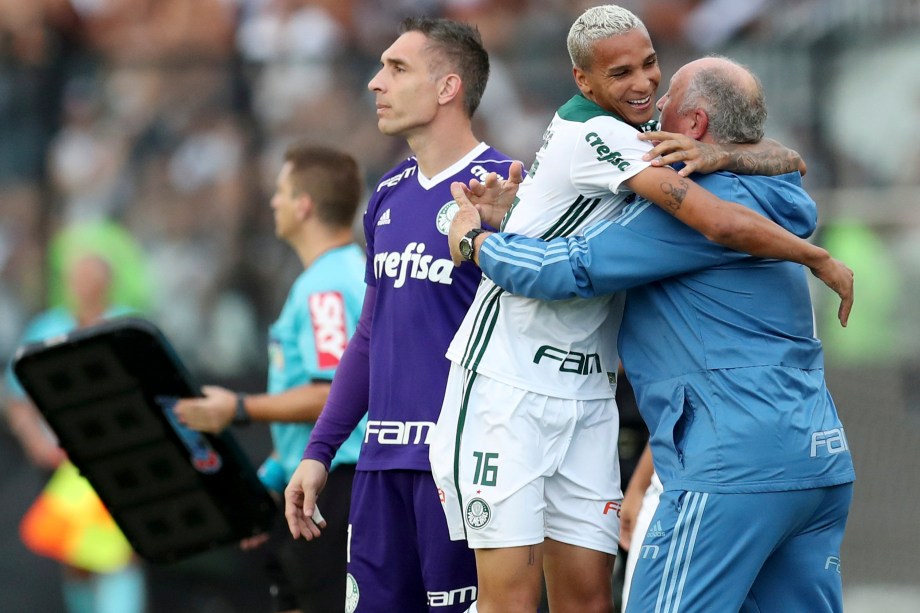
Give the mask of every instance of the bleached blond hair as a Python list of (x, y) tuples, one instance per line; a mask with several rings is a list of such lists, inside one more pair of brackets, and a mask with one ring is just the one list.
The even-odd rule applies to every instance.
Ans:
[(573, 66), (585, 70), (589, 69), (593, 60), (593, 47), (596, 42), (637, 29), (647, 32), (645, 25), (634, 13), (622, 7), (615, 5), (601, 5), (587, 10), (574, 22), (569, 31), (567, 38), (567, 47)]

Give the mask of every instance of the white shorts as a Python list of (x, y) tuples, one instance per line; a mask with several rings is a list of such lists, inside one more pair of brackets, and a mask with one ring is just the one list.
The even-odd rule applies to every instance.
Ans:
[(540, 544), (546, 538), (616, 555), (619, 535), (619, 509), (622, 498), (617, 444), (619, 419), (615, 399), (577, 400), (548, 397), (510, 386), (452, 364), (440, 417), (430, 439), (430, 459), (452, 540), (467, 540), (471, 548), (499, 548)]

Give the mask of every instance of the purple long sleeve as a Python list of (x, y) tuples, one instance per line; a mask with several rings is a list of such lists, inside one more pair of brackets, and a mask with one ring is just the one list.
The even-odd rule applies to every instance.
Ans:
[(309, 442), (303, 454), (303, 459), (312, 459), (323, 463), (328, 470), (337, 450), (356, 427), (367, 410), (369, 398), (369, 356), (370, 330), (373, 319), (376, 291), (375, 287), (368, 285), (361, 314), (354, 334), (348, 343), (336, 371), (327, 400), (311, 434)]

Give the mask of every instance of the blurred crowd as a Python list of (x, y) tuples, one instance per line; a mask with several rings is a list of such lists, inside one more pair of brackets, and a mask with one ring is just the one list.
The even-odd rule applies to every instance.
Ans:
[[(393, 40), (398, 22), (409, 13), (448, 16), (477, 23), (492, 57), (492, 74), (478, 118), (478, 132), (486, 141), (529, 163), (555, 107), (571, 95), (570, 66), (564, 41), (569, 24), (592, 2), (581, 0), (75, 0), (0, 0), (0, 359), (8, 361), (26, 319), (55, 300), (48, 250), (59, 232), (76, 224), (107, 222), (123, 227), (144, 254), (145, 264), (123, 274), (142, 275), (149, 290), (143, 309), (168, 334), (192, 369), (209, 377), (260, 376), (264, 367), (263, 332), (282, 302), (283, 292), (299, 268), (295, 258), (274, 238), (268, 201), (275, 171), (285, 145), (302, 137), (350, 151), (360, 160), (369, 187), (405, 153), (403, 141), (379, 135), (367, 82), (378, 65), (380, 52)], [(797, 4), (820, 8), (821, 1), (628, 0), (621, 3), (645, 18), (661, 55), (665, 82), (684, 60), (720, 49), (740, 33), (755, 40), (765, 21), (794, 18)], [(781, 138), (804, 153), (812, 168), (830, 167), (806, 122), (779, 132)], [(871, 182), (871, 172), (845, 173)], [(863, 2), (848, 0), (832, 11)]]
[[(139, 310), (163, 330), (197, 379), (262, 388), (267, 364), (264, 336), (301, 266), (294, 253), (275, 237), (269, 201), (285, 146), (305, 138), (351, 152), (361, 164), (369, 194), (380, 175), (408, 154), (403, 141), (378, 133), (373, 98), (366, 87), (403, 17), (410, 15), (446, 16), (476, 23), (491, 54), (492, 74), (475, 122), (479, 137), (529, 165), (554, 110), (574, 93), (564, 36), (575, 17), (600, 0), (0, 0), (0, 363), (7, 365), (29, 319), (64, 300), (61, 273), (69, 253), (91, 244), (113, 263), (119, 304)], [(767, 133), (800, 152), (809, 166), (805, 184), (819, 203), (822, 221), (817, 239), (856, 270), (857, 303), (847, 331), (833, 324), (836, 305), (823, 289), (816, 291), (818, 329), (830, 361), (853, 367), (835, 381), (853, 441), (868, 442), (859, 458), (862, 490), (850, 530), (854, 576), (879, 585), (915, 579), (917, 492), (895, 481), (916, 466), (916, 419), (920, 412), (920, 335), (915, 306), (920, 296), (920, 209), (915, 204), (920, 172), (920, 0), (620, 0), (647, 23), (663, 67), (659, 96), (680, 64), (713, 51), (750, 65), (765, 83), (770, 112)], [(37, 486), (7, 478), (8, 521), (12, 527)], [(232, 610), (231, 602), (244, 600), (243, 586), (231, 576), (221, 606), (206, 603), (188, 610)], [(871, 610), (897, 611), (871, 593)], [(904, 373), (872, 371), (904, 362)], [(20, 559), (2, 550), (12, 566)]]
[[(304, 137), (358, 154), (369, 183), (402, 155), (399, 142), (379, 136), (366, 82), (404, 15), (412, 13), (441, 14), (480, 20), (492, 48), (507, 46), (505, 32), (516, 30), (508, 21), (526, 10), (526, 2), (400, 2), (280, 0), (3, 0), (0, 4), (0, 308), (0, 356), (9, 358), (26, 319), (51, 300), (48, 249), (57, 233), (76, 224), (114, 221), (129, 231), (146, 255), (147, 267), (131, 274), (146, 274), (151, 290), (146, 308), (189, 363), (212, 374), (231, 376), (264, 361), (260, 332), (275, 313), (297, 264), (274, 239), (268, 200), (280, 154), (291, 140)], [(497, 137), (499, 117), (521, 119), (502, 124), (502, 142), (517, 142), (521, 157), (528, 155), (545, 119), (545, 110), (527, 102), (497, 60), (488, 105), (480, 115), (491, 122), (488, 138)], [(546, 51), (561, 60), (563, 48)], [(563, 25), (569, 18), (552, 16), (551, 21)]]

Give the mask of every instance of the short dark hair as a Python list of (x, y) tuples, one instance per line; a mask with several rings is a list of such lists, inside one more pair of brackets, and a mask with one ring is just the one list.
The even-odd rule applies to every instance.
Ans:
[[(420, 17), (411, 17), (405, 19), (399, 24), (398, 35), (413, 31), (420, 32), (431, 41), (430, 47), (438, 52), (448, 64), (450, 69), (458, 72), (464, 87), (464, 106), (469, 117), (473, 116), (479, 105), (487, 84), (490, 68), (488, 52), (484, 48), (478, 29), (472, 25), (447, 19)], [(437, 67), (439, 58), (434, 58), (430, 64), (432, 68)]]
[(295, 143), (286, 149), (284, 161), (291, 164), (290, 178), (294, 195), (308, 193), (316, 203), (318, 217), (321, 222), (333, 227), (351, 227), (359, 205), (362, 193), (362, 182), (357, 162), (351, 155), (331, 148), (303, 143)]

